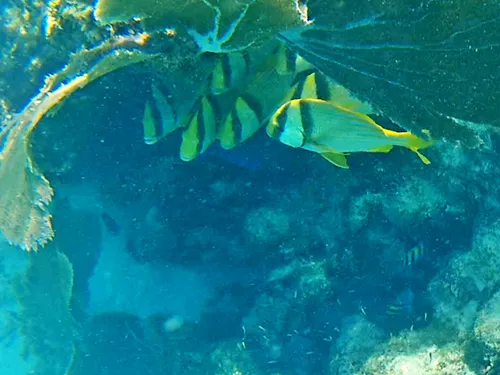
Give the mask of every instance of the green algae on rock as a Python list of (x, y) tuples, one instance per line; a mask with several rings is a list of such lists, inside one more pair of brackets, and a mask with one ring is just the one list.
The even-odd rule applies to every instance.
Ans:
[(72, 365), (76, 351), (75, 344), (78, 338), (78, 331), (77, 324), (71, 313), (71, 303), (73, 292), (73, 270), (72, 265), (66, 256), (52, 247), (34, 257), (30, 257), (30, 266), (24, 274), (17, 276), (13, 283), (14, 290), (19, 306), (19, 314), (14, 317), (19, 327), (19, 332), (24, 344), (24, 354), (35, 358), (35, 367), (33, 372), (48, 375), (66, 373)]
[(225, 0), (189, 0), (181, 2), (173, 0), (143, 0), (139, 1), (117, 0), (99, 0), (95, 9), (95, 17), (101, 23), (106, 24), (129, 21), (135, 19), (143, 20), (146, 27), (153, 30), (179, 27), (183, 29), (193, 37), (199, 46), (202, 52), (210, 52), (221, 53), (242, 50), (250, 46), (275, 37), (278, 33), (307, 23), (307, 10), (296, 1), (290, 0), (247, 0), (243, 1)]

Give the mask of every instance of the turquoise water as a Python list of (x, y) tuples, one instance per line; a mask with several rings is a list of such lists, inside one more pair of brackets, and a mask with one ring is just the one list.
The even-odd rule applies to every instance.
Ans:
[[(119, 375), (215, 374), (220, 375), (349, 375), (500, 374), (500, 222), (497, 103), (500, 96), (500, 20), (498, 3), (428, 1), (387, 3), (361, 2), (355, 8), (343, 2), (308, 1), (310, 25), (285, 24), (287, 15), (296, 13), (295, 2), (261, 2), (280, 9), (283, 24), (258, 16), (261, 33), (234, 33), (238, 51), (206, 51), (215, 46), (192, 38), (202, 26), (187, 17), (168, 19), (168, 31), (150, 23), (170, 1), (156, 1), (156, 14), (112, 25), (96, 23), (101, 15), (90, 2), (3, 1), (1, 17), (0, 98), (2, 119), (0, 177), (0, 199), (0, 375)], [(432, 163), (426, 166), (411, 149), (396, 147), (389, 152), (346, 153), (349, 169), (337, 168), (316, 153), (290, 147), (266, 135), (264, 120), (255, 134), (228, 151), (215, 141), (191, 162), (181, 161), (188, 131), (179, 129), (152, 145), (144, 144), (145, 102), (153, 105), (155, 120), (164, 120), (154, 87), (160, 87), (174, 119), (193, 118), (220, 55), (238, 56), (251, 43), (246, 59), (260, 63), (280, 53), (272, 43), (280, 43), (307, 60), (316, 74), (324, 74), (374, 109), (369, 117), (385, 128), (424, 136), (428, 131), (436, 144), (421, 151)], [(272, 115), (281, 103), (272, 89), (289, 88), (303, 76), (287, 80), (276, 74), (279, 60), (269, 60), (255, 77), (250, 68), (225, 94), (209, 96), (218, 111), (242, 114), (232, 100), (239, 96)], [(35, 252), (19, 249), (37, 242), (36, 231), (44, 212), (50, 213), (55, 237)], [(121, 53), (140, 54), (144, 60), (104, 74), (102, 67)], [(65, 86), (86, 74), (93, 76), (76, 91), (51, 102)], [(51, 185), (55, 194), (47, 210), (38, 198), (42, 179)], [(12, 157), (18, 139), (29, 145), (26, 158)], [(32, 121), (34, 133), (17, 138), (16, 131)], [(55, 78), (54, 84), (38, 95), (48, 74)], [(21, 210), (25, 198), (35, 207), (27, 213)], [(210, 130), (206, 125), (197, 136), (209, 140)], [(134, 39), (145, 32), (149, 39), (145, 45)], [(220, 2), (221, 15), (230, 15), (226, 3)], [(243, 17), (254, 17), (252, 1)], [(43, 111), (39, 125), (31, 114)], [(35, 167), (22, 163), (30, 157)], [(107, 43), (119, 43), (100, 50)]]

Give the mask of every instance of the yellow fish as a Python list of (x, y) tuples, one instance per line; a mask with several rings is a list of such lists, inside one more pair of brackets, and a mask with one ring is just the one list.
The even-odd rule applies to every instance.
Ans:
[(145, 105), (143, 119), (144, 141), (147, 144), (154, 144), (180, 127), (179, 123), (176, 120), (176, 115), (172, 105), (169, 100), (154, 83), (151, 88), (152, 92), (153, 101), (148, 100)]
[(278, 139), (283, 143), (294, 148), (301, 148), (318, 153), (328, 161), (341, 168), (348, 168), (345, 153), (362, 152), (389, 152), (395, 146), (405, 147), (416, 153), (425, 164), (430, 164), (430, 161), (418, 151), (431, 146), (434, 142), (419, 137), (409, 132), (398, 132), (386, 129), (379, 125), (366, 114), (356, 111), (356, 105), (346, 108), (334, 102), (308, 98), (291, 100), (280, 107), (272, 117), (267, 127), (267, 133), (271, 138)]
[(212, 93), (217, 95), (225, 92), (232, 88), (237, 86), (243, 82), (243, 81), (248, 75), (251, 70), (251, 60), (248, 52), (244, 51), (218, 55), (214, 68), (209, 77), (209, 86)]
[[(301, 57), (281, 43), (270, 52), (267, 60), (262, 63), (254, 75), (249, 78), (249, 83), (242, 88), (223, 122), (219, 132), (220, 146), (225, 149), (231, 149), (242, 143), (254, 135), (257, 131), (266, 126), (270, 117), (280, 106), (291, 98), (299, 89), (291, 89), (297, 76), (298, 83), (304, 81), (304, 77), (309, 77), (315, 68)], [(312, 87), (315, 83), (314, 79), (307, 82), (313, 91)]]
[(276, 56), (276, 70), (279, 74), (284, 75), (288, 75), (292, 74), (295, 75), (301, 73), (305, 71), (316, 70), (316, 68), (311, 64), (299, 55), (285, 46), (283, 43), (280, 43), (277, 48), (275, 52)]
[(294, 99), (307, 99), (309, 98), (335, 102), (345, 108), (354, 110), (366, 114), (374, 114), (375, 112), (369, 104), (361, 101), (355, 97), (345, 88), (338, 84), (322, 73), (318, 71), (310, 70), (304, 73), (302, 72), (297, 76), (296, 81), (287, 95), (285, 101), (287, 102)]
[(425, 254), (425, 250), (423, 245), (422, 244), (418, 244), (412, 248), (406, 253), (403, 261), (405, 266), (410, 267), (412, 266), (420, 260)]
[(265, 127), (269, 119), (277, 109), (283, 103), (283, 99), (289, 90), (293, 80), (293, 74), (285, 75), (280, 73), (276, 70), (274, 65), (276, 61), (273, 58), (268, 66), (265, 67), (254, 76), (250, 82), (238, 95), (221, 126), (218, 137), (222, 148), (227, 149), (231, 149), (242, 143), (253, 136), (259, 130)]
[(184, 129), (182, 135), (182, 141), (180, 149), (180, 158), (184, 161), (191, 161), (208, 149), (208, 148), (217, 138), (218, 123), (219, 123), (216, 101), (214, 96), (202, 96), (197, 104), (197, 110), (193, 114)]

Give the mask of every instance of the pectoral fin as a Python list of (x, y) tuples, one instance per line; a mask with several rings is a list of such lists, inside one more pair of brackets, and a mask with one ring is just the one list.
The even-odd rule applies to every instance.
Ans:
[(431, 164), (430, 160), (422, 154), (417, 150), (413, 150), (424, 164), (428, 165)]
[(324, 153), (319, 154), (328, 161), (338, 167), (345, 169), (349, 169), (346, 158), (344, 154), (331, 152), (328, 152)]

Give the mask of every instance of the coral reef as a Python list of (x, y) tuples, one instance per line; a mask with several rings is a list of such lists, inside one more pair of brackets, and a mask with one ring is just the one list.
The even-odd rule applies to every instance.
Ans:
[(248, 215), (245, 224), (245, 228), (249, 235), (252, 242), (261, 243), (274, 243), (278, 240), (280, 240), (288, 234), (290, 228), (289, 217), (278, 209), (261, 207), (255, 210)]
[[(4, 235), (10, 243), (18, 245), (26, 250), (36, 250), (47, 243), (54, 235), (50, 221), (51, 217), (47, 208), (51, 201), (53, 192), (49, 182), (35, 166), (29, 151), (29, 136), (43, 116), (75, 91), (82, 88), (100, 77), (125, 66), (140, 62), (153, 56), (125, 49), (143, 45), (147, 40), (147, 36), (140, 35), (131, 38), (121, 37), (113, 38), (90, 50), (85, 50), (73, 55), (70, 63), (57, 74), (47, 77), (45, 84), (39, 94), (35, 96), (21, 113), (8, 118), (1, 129), (0, 138), (4, 146), (1, 153), (0, 178), (0, 185), (4, 187), (0, 205), (1, 216), (0, 227)], [(86, 73), (74, 76), (80, 69), (82, 63), (92, 64)], [(63, 82), (71, 77), (71, 81)]]
[(488, 346), (493, 352), (500, 353), (500, 292), (497, 292), (486, 304), (481, 311), (475, 323), (474, 329), (474, 333), (477, 338)]
[(148, 28), (154, 29), (178, 27), (192, 36), (199, 46), (202, 52), (226, 52), (242, 50), (254, 44), (259, 44), (268, 39), (274, 38), (279, 32), (305, 24), (306, 20), (293, 1), (285, 0), (253, 0), (242, 2), (235, 2), (231, 0), (216, 1), (204, 0), (192, 0), (186, 1), (181, 4), (171, 0), (144, 0), (132, 3), (120, 0), (99, 0), (96, 6), (95, 16), (102, 23), (126, 22), (132, 19), (142, 19)]
[(429, 219), (436, 217), (443, 210), (446, 203), (446, 199), (442, 189), (429, 180), (422, 177), (413, 176), (407, 178), (400, 184), (396, 187), (393, 195), (390, 201), (385, 200), (382, 209), (385, 216), (395, 225), (405, 228), (413, 227), (418, 228), (428, 224)]
[(370, 322), (362, 315), (356, 315), (344, 318), (340, 330), (341, 334), (332, 348), (330, 367), (330, 374), (346, 375), (356, 373), (363, 365), (369, 357), (371, 352), (376, 345), (380, 344), (384, 338), (384, 332), (374, 324)]
[(498, 290), (500, 283), (496, 270), (500, 267), (498, 255), (498, 239), (500, 235), (498, 221), (485, 220), (477, 223), (470, 251), (455, 256), (448, 265), (430, 284), (428, 289), (436, 309), (436, 317), (457, 329), (462, 335), (466, 335), (473, 327), (480, 304), (490, 298), (494, 292)]
[[(12, 319), (25, 343), (26, 352), (37, 360), (36, 373), (99, 373), (104, 368), (124, 374), (282, 374), (404, 374), (495, 374), (499, 365), (499, 265), (498, 135), (482, 133), (485, 142), (475, 155), (468, 153), (461, 143), (443, 142), (430, 151), (433, 165), (426, 169), (406, 153), (351, 155), (351, 171), (336, 170), (315, 154), (295, 152), (257, 138), (256, 147), (242, 148), (246, 161), (241, 164), (237, 154), (221, 155), (217, 149), (188, 165), (177, 162), (178, 136), (151, 147), (142, 145), (139, 109), (150, 92), (151, 82), (174, 89), (171, 100), (188, 108), (198, 96), (216, 56), (198, 52), (240, 50), (250, 44), (257, 46), (281, 30), (304, 23), (294, 1), (251, 0), (244, 2), (191, 0), (180, 4), (165, 0), (156, 9), (150, 0), (139, 2), (99, 0), (96, 12), (80, 2), (23, 2), (21, 8), (8, 8), (20, 18), (8, 25), (10, 42), (0, 48), (27, 47), (23, 54), (32, 54), (43, 39), (53, 48), (68, 29), (76, 25), (75, 37), (60, 48), (77, 52), (66, 62), (70, 54), (50, 49), (47, 59), (60, 52), (59, 68), (34, 59), (28, 69), (32, 82), (21, 90), (24, 100), (49, 70), (59, 72), (47, 78), (45, 88), (17, 115), (13, 115), (20, 101), (16, 94), (3, 101), (2, 153), (0, 163), (0, 226), (9, 241), (29, 250), (43, 245), (53, 236), (48, 208), (53, 193), (45, 175), (59, 191), (81, 200), (79, 211), (61, 195), (55, 197), (54, 227), (60, 237), (54, 242), (66, 255), (48, 246), (45, 252), (18, 255), (30, 258), (30, 268), (13, 283), (20, 310)], [(101, 229), (101, 218), (109, 206), (120, 213), (119, 230)], [(67, 187), (76, 182), (96, 191), (107, 203), (83, 198), (84, 192)], [(353, 7), (353, 13), (336, 15), (332, 21), (348, 20), (362, 10)], [(406, 261), (415, 244), (422, 244), (422, 253)], [(0, 303), (13, 298), (7, 287), (0, 294)], [(372, 22), (365, 20), (344, 30), (357, 30)], [(12, 66), (2, 59), (1, 72), (9, 72)], [(99, 28), (92, 20), (94, 13), (105, 25)], [(259, 87), (251, 94), (273, 96)], [(12, 278), (2, 274), (0, 282), (6, 286)], [(79, 90), (100, 78), (90, 91)], [(10, 96), (0, 84), (0, 95)], [(330, 2), (341, 9), (344, 2)], [(29, 40), (32, 31), (38, 39)]]
[(24, 354), (35, 358), (35, 365), (34, 372), (42, 374), (58, 374), (65, 373), (72, 365), (76, 351), (76, 344), (79, 339), (77, 325), (71, 313), (71, 304), (73, 285), (73, 272), (72, 265), (64, 254), (49, 248), (38, 256), (30, 259), (31, 263), (25, 275), (19, 275), (14, 283), (14, 288), (19, 307), (19, 311), (14, 318), (18, 327), (19, 334), (24, 343)]
[(369, 359), (366, 364), (357, 374), (390, 375), (475, 375), (476, 373), (465, 363), (463, 350), (454, 343), (440, 346), (429, 344), (428, 345), (422, 344), (426, 340), (418, 334), (408, 334), (392, 339), (382, 354), (376, 355)]

